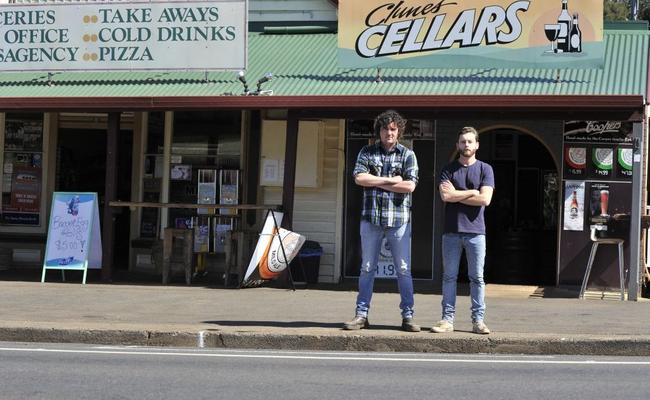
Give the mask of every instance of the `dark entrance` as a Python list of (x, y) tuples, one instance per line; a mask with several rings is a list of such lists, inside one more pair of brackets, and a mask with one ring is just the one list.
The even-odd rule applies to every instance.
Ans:
[[(419, 182), (412, 198), (411, 221), (412, 236), (411, 243), (412, 275), (414, 279), (432, 279), (433, 269), (433, 203), (430, 196), (434, 189), (434, 176), (429, 172), (434, 170), (435, 156), (434, 126), (433, 121), (409, 119), (406, 134), (400, 142), (413, 150), (417, 158), (419, 169)], [(362, 188), (355, 184), (352, 174), (359, 151), (367, 144), (375, 140), (372, 128), (373, 120), (348, 120), (346, 132), (345, 216), (344, 227), (344, 277), (358, 277), (361, 263), (361, 243), (359, 231), (363, 192)], [(376, 276), (380, 278), (395, 278), (396, 274), (389, 249), (382, 249)]]
[(557, 211), (559, 182), (557, 169), (549, 152), (542, 143), (532, 136), (512, 129), (500, 129), (481, 133), (479, 158), (491, 164), (495, 171), (496, 188), (491, 205), (486, 209), (487, 239), (488, 247), (485, 272), (486, 281), (492, 283), (501, 283), (547, 285), (555, 284), (557, 253)]
[[(103, 220), (106, 162), (106, 131), (97, 129), (59, 129), (56, 156), (56, 173), (55, 190), (65, 192), (97, 192), (99, 199), (100, 224)], [(131, 165), (133, 136), (131, 131), (124, 130), (120, 132), (118, 148), (117, 199), (129, 200), (131, 193)], [(129, 243), (130, 211), (126, 208), (119, 208), (115, 216), (114, 266), (118, 269), (127, 269), (129, 258)]]

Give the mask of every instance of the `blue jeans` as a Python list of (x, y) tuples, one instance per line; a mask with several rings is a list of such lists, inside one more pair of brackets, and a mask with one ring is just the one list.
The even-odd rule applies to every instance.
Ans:
[(458, 234), (452, 233), (443, 234), (442, 241), (443, 269), (442, 304), (442, 318), (453, 323), (455, 312), (457, 281), (462, 250), (465, 249), (468, 266), (468, 272), (470, 283), (471, 310), (472, 322), (483, 321), (486, 307), (484, 298), (485, 286), (483, 277), (486, 248), (486, 242), (485, 235), (462, 233)]
[(363, 220), (360, 225), (362, 256), (362, 262), (359, 279), (359, 292), (357, 297), (356, 310), (356, 316), (367, 317), (373, 291), (374, 279), (382, 240), (385, 234), (392, 253), (401, 301), (400, 306), (402, 318), (412, 317), (414, 304), (413, 287), (411, 272), (411, 256), (410, 252), (411, 234), (411, 227), (410, 222), (399, 227), (382, 227)]

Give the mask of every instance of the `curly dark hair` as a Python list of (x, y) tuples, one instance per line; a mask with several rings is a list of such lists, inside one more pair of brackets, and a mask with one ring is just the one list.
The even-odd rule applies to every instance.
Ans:
[(379, 137), (382, 128), (386, 128), (393, 122), (397, 125), (398, 129), (398, 139), (400, 139), (404, 133), (407, 124), (407, 120), (394, 110), (386, 110), (377, 116), (374, 121), (374, 131), (376, 136)]

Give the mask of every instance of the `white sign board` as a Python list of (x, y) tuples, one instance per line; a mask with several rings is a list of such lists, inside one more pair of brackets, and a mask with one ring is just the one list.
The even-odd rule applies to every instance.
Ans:
[(240, 70), (247, 68), (247, 2), (243, 0), (213, 0), (209, 1), (191, 0), (187, 1), (126, 2), (0, 5), (0, 71), (63, 71), (118, 70)]
[(50, 269), (67, 270), (80, 270), (84, 271), (83, 284), (86, 279), (87, 268), (101, 268), (102, 258), (102, 251), (98, 207), (97, 193), (77, 193), (55, 192), (53, 196), (42, 277), (42, 282), (44, 282), (46, 270)]

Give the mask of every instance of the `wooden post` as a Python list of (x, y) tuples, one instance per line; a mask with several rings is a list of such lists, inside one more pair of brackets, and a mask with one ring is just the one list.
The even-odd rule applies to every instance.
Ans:
[(289, 111), (288, 115), (286, 137), (285, 158), (283, 184), (282, 209), (284, 214), (281, 226), (290, 230), (293, 228), (293, 215), (295, 186), (296, 164), (298, 141), (299, 120), (295, 112)]
[(117, 163), (118, 137), (120, 129), (120, 112), (112, 112), (108, 114), (108, 121), (106, 155), (105, 189), (104, 196), (103, 221), (102, 237), (103, 249), (102, 281), (106, 282), (110, 282), (112, 278), (114, 243), (114, 227), (115, 219), (112, 209), (109, 205), (110, 202), (116, 200), (117, 172)]
[[(247, 155), (244, 163), (243, 176), (243, 196), (245, 204), (254, 204), (258, 203), (259, 166), (261, 135), (261, 113), (257, 110), (246, 112), (246, 127), (247, 131), (244, 151)], [(257, 218), (256, 212), (244, 212), (241, 214), (246, 216), (244, 221), (242, 221), (242, 229), (255, 225)]]

